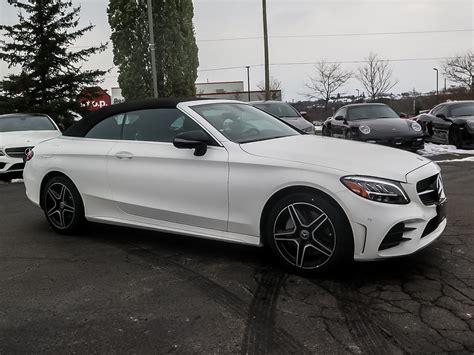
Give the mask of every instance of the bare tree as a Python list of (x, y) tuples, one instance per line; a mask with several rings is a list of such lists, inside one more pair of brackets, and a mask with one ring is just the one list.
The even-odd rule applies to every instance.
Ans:
[(466, 54), (462, 55), (457, 55), (454, 57), (446, 60), (443, 64), (443, 73), (448, 80), (459, 85), (465, 86), (469, 88), (474, 92), (474, 52), (469, 50)]
[[(271, 98), (272, 100), (276, 100), (279, 96), (280, 98), (282, 96), (278, 95), (277, 91), (281, 90), (282, 85), (281, 81), (276, 78), (272, 77), (270, 79), (270, 87), (269, 87)], [(265, 91), (265, 85), (264, 81), (262, 81), (257, 84), (257, 88), (262, 91)]]
[(357, 78), (367, 91), (370, 98), (374, 100), (388, 93), (398, 82), (398, 80), (392, 81), (393, 72), (389, 67), (388, 61), (380, 60), (376, 53), (370, 53), (366, 59), (366, 63), (362, 67), (358, 68)]
[(315, 66), (316, 76), (308, 78), (310, 81), (304, 85), (311, 91), (305, 94), (309, 99), (323, 99), (325, 103), (325, 110), (327, 113), (328, 104), (330, 99), (336, 91), (344, 85), (351, 77), (352, 73), (342, 69), (341, 64), (335, 63), (328, 63), (325, 61), (321, 61)]

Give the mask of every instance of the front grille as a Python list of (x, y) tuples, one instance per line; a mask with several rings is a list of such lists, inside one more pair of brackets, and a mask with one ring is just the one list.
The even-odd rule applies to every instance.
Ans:
[(14, 148), (9, 148), (5, 149), (5, 153), (9, 156), (13, 158), (23, 158), (25, 154), (25, 150), (30, 148), (30, 149), (34, 147), (16, 147)]
[(438, 175), (435, 175), (428, 178), (422, 180), (417, 183), (417, 193), (424, 205), (433, 205), (439, 202), (440, 197), (438, 190)]
[(388, 249), (397, 246), (403, 242), (410, 240), (410, 238), (405, 238), (403, 234), (416, 229), (414, 228), (405, 227), (405, 224), (402, 222), (397, 224), (393, 227), (390, 230), (384, 238), (379, 248), (379, 251)]
[(15, 163), (17, 164), (13, 164), (8, 170), (8, 171), (19, 170), (23, 170), (25, 166), (25, 163)]

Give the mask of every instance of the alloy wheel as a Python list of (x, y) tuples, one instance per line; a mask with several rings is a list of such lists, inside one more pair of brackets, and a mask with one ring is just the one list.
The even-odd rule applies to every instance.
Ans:
[(282, 209), (275, 220), (273, 231), (273, 236), (277, 249), (286, 261), (295, 266), (302, 269), (315, 269), (321, 267), (329, 261), (334, 253), (336, 246), (336, 236), (335, 229), (331, 220), (327, 214), (317, 207), (309, 203), (301, 202), (297, 202), (289, 205)]
[(73, 196), (70, 190), (63, 184), (58, 182), (50, 185), (46, 191), (45, 206), (46, 214), (49, 220), (53, 225), (55, 227), (59, 229), (67, 229), (73, 222), (76, 210)]

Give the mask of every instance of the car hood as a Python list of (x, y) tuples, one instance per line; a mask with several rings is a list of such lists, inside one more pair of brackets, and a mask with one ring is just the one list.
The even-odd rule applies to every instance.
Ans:
[(371, 131), (370, 135), (377, 136), (383, 136), (387, 134), (391, 136), (405, 135), (422, 134), (421, 132), (416, 132), (410, 127), (411, 121), (398, 118), (387, 118), (383, 119), (366, 119), (350, 122), (351, 127), (357, 127), (361, 125), (365, 125), (370, 127)]
[(299, 129), (303, 130), (309, 127), (310, 127), (314, 126), (312, 124), (302, 117), (280, 117), (280, 118), (289, 124)]
[(43, 131), (29, 131), (7, 132), (0, 132), (0, 147), (19, 147), (34, 146), (43, 141), (49, 139), (59, 136), (61, 132), (54, 130), (47, 130)]
[(241, 148), (248, 153), (257, 156), (280, 160), (296, 162), (335, 169), (341, 171), (341, 176), (350, 174), (371, 176), (401, 181), (406, 181), (406, 175), (410, 172), (427, 164), (431, 161), (418, 155), (401, 150), (377, 145), (333, 138), (307, 135), (299, 135), (263, 141), (241, 144)]

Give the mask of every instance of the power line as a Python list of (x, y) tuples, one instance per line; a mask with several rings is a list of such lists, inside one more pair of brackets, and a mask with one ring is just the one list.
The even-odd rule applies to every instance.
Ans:
[[(454, 57), (431, 57), (429, 58), (409, 58), (387, 59), (381, 59), (378, 61), (395, 62), (401, 62), (420, 61), (443, 60), (451, 59)], [(255, 64), (251, 65), (247, 65), (228, 67), (211, 68), (203, 69), (198, 69), (199, 72), (219, 71), (224, 70), (239, 69), (246, 68), (246, 66), (255, 67), (260, 67), (265, 65), (263, 64)], [(286, 66), (309, 65), (314, 65), (319, 63), (317, 62), (284, 62), (280, 63), (270, 63), (270, 66)], [(326, 61), (326, 63), (331, 64), (355, 64), (366, 63), (366, 60), (352, 60), (350, 61)]]
[[(348, 33), (320, 34), (298, 35), (285, 35), (269, 36), (269, 38), (274, 39), (306, 38), (329, 37), (344, 37), (367, 36), (373, 36), (396, 35), (425, 34), (448, 33), (470, 32), (474, 32), (474, 29), (454, 29), (452, 30), (438, 30), (416, 31), (383, 32), (361, 33)], [(256, 36), (252, 37), (234, 37), (228, 38), (206, 39), (197, 40), (197, 42), (211, 42), (228, 41), (251, 40), (258, 40), (263, 39), (263, 36)]]

